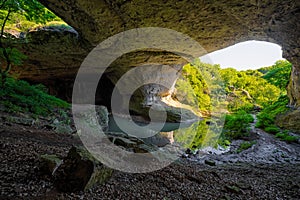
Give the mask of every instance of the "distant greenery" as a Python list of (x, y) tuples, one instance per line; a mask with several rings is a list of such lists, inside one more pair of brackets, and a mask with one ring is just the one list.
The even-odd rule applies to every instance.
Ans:
[(202, 111), (210, 111), (211, 109), (211, 100), (209, 95), (208, 86), (203, 77), (199, 68), (193, 65), (189, 64), (185, 66), (184, 66), (182, 71), (184, 76), (188, 81), (184, 79), (179, 79), (176, 84), (177, 93), (176, 98), (183, 103), (189, 105), (195, 105)]
[[(180, 79), (176, 85), (178, 99), (187, 104), (196, 106), (203, 113), (213, 112), (213, 108), (222, 103), (226, 103), (229, 113), (226, 117), (225, 124), (221, 136), (218, 141), (219, 145), (227, 146), (231, 140), (243, 138), (249, 136), (250, 123), (254, 120), (250, 113), (259, 110), (257, 127), (261, 128), (270, 133), (275, 134), (279, 134), (283, 132), (275, 124), (276, 116), (287, 111), (288, 98), (286, 94), (286, 87), (288, 83), (291, 71), (291, 65), (288, 61), (284, 60), (277, 61), (273, 66), (263, 68), (256, 70), (238, 71), (232, 68), (222, 69), (217, 65), (204, 64), (199, 60), (196, 61), (183, 67), (183, 75), (185, 79)], [(203, 122), (187, 130), (185, 136), (179, 134), (177, 138), (180, 141), (185, 141), (193, 139), (188, 147), (194, 149), (206, 146), (208, 143), (212, 145), (212, 140), (218, 136), (211, 130), (207, 124)], [(218, 97), (224, 95), (223, 91), (227, 97), (226, 102), (218, 101)]]
[(55, 108), (67, 108), (71, 106), (66, 102), (57, 98), (46, 93), (46, 88), (42, 85), (31, 85), (25, 81), (20, 80), (16, 80), (12, 78), (8, 78), (6, 84), (5, 88), (0, 88), (0, 105), (2, 105), (2, 109), (6, 110), (6, 111), (15, 113), (21, 112), (30, 113), (34, 115), (38, 115), (46, 116), (52, 113)]
[(287, 96), (288, 95), (282, 95), (274, 102), (268, 106), (263, 109), (257, 116), (259, 120), (256, 127), (265, 129), (268, 127), (270, 127), (274, 126), (276, 117), (278, 114), (286, 112), (286, 111), (290, 109), (285, 106), (288, 104), (289, 100)]
[(267, 80), (270, 83), (281, 89), (283, 91), (285, 91), (288, 84), (291, 71), (292, 67), (292, 64), (289, 62), (285, 60), (278, 60), (273, 66), (265, 68), (259, 69), (260, 72), (264, 73), (263, 78)]
[(39, 24), (46, 24), (47, 22), (56, 21), (61, 21), (61, 19), (59, 18), (54, 14), (42, 5), (39, 1), (35, 0), (3, 0), (0, 4), (0, 19), (3, 20), (8, 16), (8, 19), (6, 23), (5, 29), (10, 30), (22, 31), (26, 32), (29, 29)]
[(257, 127), (265, 130), (266, 132), (274, 134), (281, 134), (281, 130), (275, 125), (276, 117), (277, 115), (282, 114), (288, 111), (289, 109), (287, 106), (289, 102), (287, 95), (286, 87), (287, 87), (290, 77), (291, 70), (292, 64), (285, 60), (281, 60), (276, 62), (273, 66), (259, 69), (263, 74), (264, 72), (263, 78), (267, 80), (267, 81), (280, 89), (282, 95), (279, 95), (277, 100), (264, 107), (264, 108), (258, 115), (258, 120)]
[(234, 112), (241, 110), (244, 110), (248, 112), (253, 110), (254, 106), (264, 107), (270, 104), (277, 99), (280, 94), (280, 89), (275, 86), (271, 84), (266, 80), (262, 78), (263, 74), (256, 70), (238, 71), (230, 68), (220, 70), (220, 73), (224, 81), (227, 94), (228, 98), (228, 107), (229, 111)]
[[(229, 68), (227, 69), (221, 70), (221, 74), (224, 79), (228, 96), (228, 109), (232, 112), (237, 112), (241, 110), (246, 112), (250, 112), (256, 107), (262, 108), (262, 110), (257, 116), (258, 120), (257, 127), (264, 129), (266, 132), (274, 134), (282, 132), (275, 124), (276, 116), (290, 110), (287, 107), (289, 100), (286, 94), (286, 87), (288, 83), (291, 71), (291, 63), (285, 60), (281, 60), (276, 62), (273, 66), (263, 68), (256, 70), (250, 70), (238, 72), (234, 69)], [(229, 130), (238, 130), (244, 126), (238, 123), (232, 123), (227, 119), (224, 128), (224, 135), (232, 139), (239, 138), (241, 132), (248, 134), (245, 130), (233, 132), (234, 136), (227, 134), (233, 131)], [(242, 120), (238, 118), (235, 120)], [(247, 120), (245, 117), (245, 123)]]
[(213, 111), (212, 109), (223, 103), (222, 98), (225, 95), (222, 83), (222, 80), (219, 71), (221, 66), (202, 63), (198, 58), (192, 63), (188, 64), (183, 67), (182, 72), (183, 78), (178, 80), (175, 87), (177, 91), (176, 94), (176, 98), (182, 103), (194, 106), (204, 115), (209, 113)]

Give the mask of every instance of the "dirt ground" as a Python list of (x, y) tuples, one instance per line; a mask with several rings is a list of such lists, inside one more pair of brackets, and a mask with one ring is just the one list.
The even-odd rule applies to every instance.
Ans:
[(56, 154), (61, 156), (65, 156), (72, 145), (79, 145), (81, 142), (70, 134), (59, 134), (51, 131), (36, 129), (29, 126), (2, 124), (0, 131), (0, 199), (300, 199), (300, 162), (288, 163), (283, 163), (279, 162), (273, 163), (239, 162), (218, 164), (214, 166), (205, 165), (200, 162), (187, 159), (181, 159), (167, 167), (158, 171), (144, 174), (132, 174), (116, 171), (108, 182), (85, 192), (71, 193), (61, 193), (57, 191), (52, 182), (51, 178), (40, 174), (38, 168), (38, 156), (42, 154)]

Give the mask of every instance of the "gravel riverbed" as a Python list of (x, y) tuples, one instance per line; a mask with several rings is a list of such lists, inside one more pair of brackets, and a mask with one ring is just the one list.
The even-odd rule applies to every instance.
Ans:
[(57, 133), (19, 125), (2, 125), (0, 132), (0, 199), (300, 199), (300, 163), (296, 161), (292, 163), (280, 162), (269, 163), (245, 162), (223, 163), (215, 166), (211, 166), (189, 159), (180, 159), (166, 168), (154, 172), (143, 174), (132, 174), (116, 171), (108, 182), (85, 192), (71, 193), (60, 193), (53, 185), (51, 178), (41, 175), (38, 170), (38, 155), (43, 154), (55, 154), (61, 156), (65, 156), (72, 145), (75, 144), (79, 145), (81, 141), (70, 135)]

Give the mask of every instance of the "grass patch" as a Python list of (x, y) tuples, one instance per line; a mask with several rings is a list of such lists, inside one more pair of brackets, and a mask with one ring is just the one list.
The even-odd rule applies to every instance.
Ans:
[(277, 133), (275, 136), (275, 137), (280, 139), (281, 140), (291, 143), (293, 142), (297, 142), (299, 138), (299, 136), (294, 136), (290, 135), (286, 132), (279, 132), (281, 133)]
[(4, 87), (0, 89), (0, 103), (5, 111), (13, 113), (19, 112), (30, 113), (34, 115), (38, 115), (46, 116), (54, 111), (55, 108), (69, 108), (70, 104), (62, 100), (48, 94), (47, 95), (47, 90), (45, 86), (41, 85), (31, 85), (25, 81), (21, 80), (16, 80), (12, 78), (8, 78)]
[(264, 130), (269, 133), (274, 134), (281, 132), (280, 131), (280, 129), (274, 125), (271, 125), (267, 127), (266, 126)]
[(251, 141), (249, 142), (245, 142), (241, 143), (239, 147), (236, 152), (239, 153), (250, 148), (258, 142), (254, 141)]
[(258, 122), (256, 126), (257, 128), (261, 128), (265, 130), (266, 132), (274, 134), (275, 134), (281, 131), (280, 130), (279, 128), (275, 126), (275, 120), (277, 115), (285, 112), (289, 110), (290, 109), (285, 106), (288, 104), (289, 100), (287, 96), (288, 95), (283, 95), (279, 97), (277, 101), (270, 105), (264, 108), (260, 114), (258, 116), (257, 114)]

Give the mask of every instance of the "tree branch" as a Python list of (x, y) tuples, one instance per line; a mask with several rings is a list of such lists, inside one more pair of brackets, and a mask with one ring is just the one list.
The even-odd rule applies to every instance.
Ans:
[(9, 8), (8, 12), (5, 18), (1, 27), (1, 33), (0, 38), (1, 40), (4, 34), (4, 29), (5, 27), (9, 17), (11, 13), (12, 12), (10, 8)]
[(8, 1), (6, 0), (4, 0), (0, 6), (0, 10), (1, 9), (4, 7), (6, 2)]
[(0, 48), (2, 49), (3, 53), (3, 55), (7, 63), (6, 68), (4, 71), (1, 70), (2, 75), (3, 73), (7, 73), (10, 69), (11, 65), (11, 61), (8, 53), (6, 48), (4, 47), (3, 42), (4, 30), (6, 24), (12, 11), (10, 10), (12, 9), (9, 9), (6, 17), (3, 22), (1, 29), (0, 38)]

